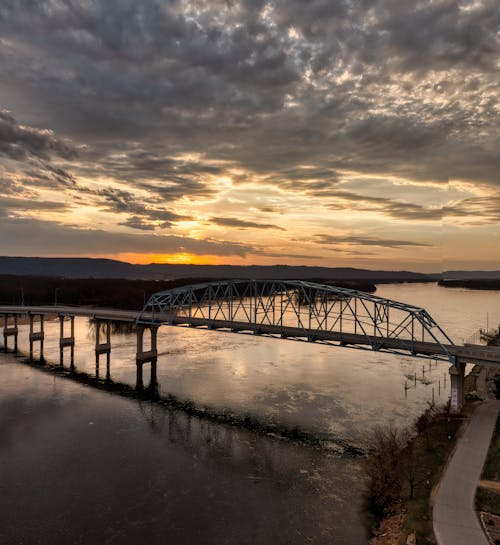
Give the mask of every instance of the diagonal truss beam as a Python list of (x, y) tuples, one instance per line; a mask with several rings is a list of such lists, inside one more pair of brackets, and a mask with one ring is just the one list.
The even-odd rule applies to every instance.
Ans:
[(238, 331), (249, 331), (255, 334), (276, 335), (304, 339), (315, 342), (325, 342), (413, 356), (429, 357), (421, 354), (431, 354), (436, 358), (456, 362), (447, 349), (453, 342), (425, 309), (356, 290), (309, 282), (290, 280), (229, 280), (186, 286), (153, 294), (145, 305), (140, 321), (152, 321)]

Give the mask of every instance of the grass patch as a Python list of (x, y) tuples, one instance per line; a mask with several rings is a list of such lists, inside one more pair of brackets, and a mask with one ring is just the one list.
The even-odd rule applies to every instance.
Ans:
[(493, 490), (479, 487), (477, 491), (475, 501), (476, 506), (476, 510), (483, 511), (500, 516), (500, 493), (496, 492)]
[(497, 418), (495, 429), (493, 434), (484, 468), (483, 467), (482, 479), (496, 481), (500, 481), (500, 414)]
[(447, 415), (446, 412), (440, 412), (433, 418), (428, 428), (414, 439), (417, 463), (417, 475), (413, 498), (409, 497), (407, 489), (406, 508), (407, 512), (403, 528), (407, 534), (414, 530), (418, 544), (435, 544), (432, 525), (431, 497), (432, 489), (438, 482), (448, 458), (455, 445), (458, 431), (462, 423), (461, 419)]

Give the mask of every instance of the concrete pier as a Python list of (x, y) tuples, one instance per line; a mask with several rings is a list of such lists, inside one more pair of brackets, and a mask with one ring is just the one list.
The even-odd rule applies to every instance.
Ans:
[[(18, 349), (18, 324), (17, 322), (18, 318), (17, 314), (4, 314), (4, 325), (3, 329), (4, 345), (4, 351), (7, 352), (8, 350), (8, 338), (12, 336), (14, 339), (13, 353), (17, 353)], [(12, 315), (13, 323), (9, 323), (9, 320)]]
[[(74, 316), (59, 315), (60, 327), (60, 337), (59, 341), (60, 353), (60, 365), (63, 366), (64, 362), (64, 347), (70, 347), (70, 368), (73, 369), (74, 367), (74, 348), (75, 344), (74, 327)], [(64, 324), (69, 320), (70, 326), (70, 332), (69, 336), (64, 336)]]
[[(146, 363), (150, 363), (150, 389), (154, 390), (157, 385), (157, 334), (159, 325), (155, 324), (137, 324), (137, 340), (136, 363), (137, 372), (136, 383), (137, 389), (143, 389), (143, 365)], [(144, 350), (144, 334), (146, 330), (150, 330), (151, 344), (149, 350)]]
[[(32, 362), (33, 360), (34, 348), (34, 343), (37, 342), (39, 343), (39, 359), (42, 363), (44, 360), (43, 350), (44, 348), (44, 313), (37, 314), (33, 313), (29, 313), (30, 326), (29, 331), (29, 361)], [(36, 316), (39, 320), (39, 327), (38, 331), (35, 331), (34, 327)]]
[[(101, 354), (106, 354), (106, 378), (109, 379), (110, 377), (110, 364), (111, 342), (111, 320), (103, 320), (95, 319), (96, 329), (96, 341), (95, 345), (96, 365), (96, 377), (100, 376), (99, 375), (99, 362)], [(105, 342), (100, 343), (101, 326), (104, 326), (105, 332)]]
[(450, 405), (451, 412), (460, 413), (463, 407), (465, 400), (464, 382), (466, 363), (463, 359), (457, 359), (456, 365), (450, 367), (449, 369), (451, 390)]

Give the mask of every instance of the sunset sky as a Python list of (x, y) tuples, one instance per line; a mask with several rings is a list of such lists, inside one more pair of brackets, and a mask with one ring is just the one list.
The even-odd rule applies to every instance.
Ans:
[(0, 255), (109, 257), (134, 262), (316, 265), (430, 271), (453, 269), (500, 269), (500, 5), (498, 1), (336, 0), (2, 0), (0, 4)]

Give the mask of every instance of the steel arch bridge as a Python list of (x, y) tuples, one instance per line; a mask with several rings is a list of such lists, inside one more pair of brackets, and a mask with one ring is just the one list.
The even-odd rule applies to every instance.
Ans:
[(254, 334), (399, 354), (416, 357), (433, 358), (455, 363), (455, 358), (449, 351), (455, 345), (425, 309), (355, 290), (310, 282), (290, 280), (227, 280), (186, 286), (156, 293), (150, 297), (136, 322), (145, 324), (163, 323)]

